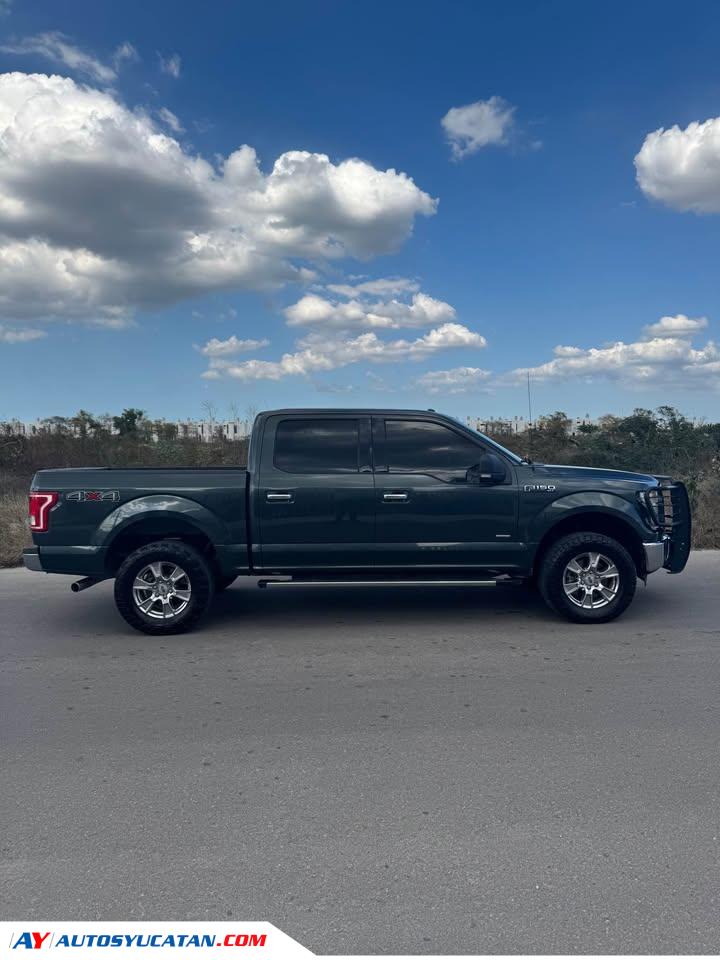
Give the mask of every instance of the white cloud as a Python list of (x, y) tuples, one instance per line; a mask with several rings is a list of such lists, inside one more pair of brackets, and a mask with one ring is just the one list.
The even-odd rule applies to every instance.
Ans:
[(372, 390), (376, 392), (394, 392), (395, 388), (388, 385), (384, 378), (372, 371), (366, 371), (365, 375), (369, 383)]
[(573, 357), (583, 355), (583, 351), (580, 347), (558, 345), (553, 350), (554, 354), (559, 357)]
[(513, 126), (515, 108), (500, 97), (494, 95), (487, 100), (481, 100), (459, 107), (452, 107), (440, 121), (445, 132), (454, 158), (459, 159), (476, 152), (485, 146), (505, 144)]
[(140, 60), (139, 53), (133, 45), (127, 41), (123, 41), (116, 49), (113, 55), (112, 60), (116, 73), (124, 63), (137, 62)]
[(338, 394), (355, 392), (356, 388), (354, 385), (349, 384), (327, 383), (317, 381), (314, 386), (317, 391), (323, 393)]
[(345, 330), (356, 328), (370, 329), (377, 328), (393, 329), (430, 327), (437, 324), (454, 322), (456, 315), (455, 309), (449, 304), (419, 292), (413, 295), (411, 303), (403, 303), (397, 300), (369, 303), (358, 300), (337, 303), (313, 293), (306, 295), (285, 310), (288, 326), (322, 326)]
[(720, 117), (701, 122), (690, 123), (684, 130), (676, 125), (668, 129), (661, 128), (648, 135), (635, 159), (637, 181), (642, 191), (648, 196), (678, 210), (699, 213), (720, 213)]
[(132, 45), (126, 42), (120, 45), (114, 55), (114, 66), (108, 65), (76, 46), (64, 34), (55, 31), (42, 33), (0, 46), (0, 51), (11, 54), (38, 56), (65, 67), (72, 72), (76, 72), (100, 83), (112, 83), (117, 77), (117, 69), (122, 61), (136, 58), (137, 54)]
[(286, 152), (276, 161), (272, 173), (261, 187), (254, 182), (258, 175), (254, 151), (246, 146), (229, 158), (225, 165), (225, 180), (251, 191), (251, 209), (261, 220), (259, 237), (280, 250), (295, 251), (311, 258), (330, 258), (344, 256), (369, 257), (394, 251), (410, 234), (415, 215), (433, 215), (438, 203), (417, 188), (411, 178), (392, 169), (380, 171), (360, 159), (350, 159), (335, 165), (324, 155), (298, 151)]
[(181, 57), (176, 53), (168, 57), (158, 54), (161, 71), (176, 79), (180, 78), (181, 68)]
[(326, 290), (343, 297), (350, 298), (361, 296), (395, 297), (415, 292), (419, 289), (419, 285), (416, 281), (403, 278), (382, 278), (374, 280), (365, 281), (354, 284), (326, 284)]
[(685, 328), (684, 335), (672, 334), (670, 327), (680, 318), (663, 318), (657, 324), (646, 327), (644, 331), (652, 331), (653, 327), (659, 328), (660, 334), (651, 338), (628, 343), (620, 341), (603, 346), (584, 349), (576, 347), (556, 347), (554, 359), (535, 367), (517, 369), (498, 379), (498, 383), (506, 385), (524, 383), (528, 374), (535, 383), (546, 383), (573, 380), (609, 380), (630, 388), (641, 388), (654, 385), (661, 386), (695, 387), (720, 388), (720, 350), (712, 340), (699, 349), (694, 348), (690, 337), (703, 328), (705, 324)]
[(479, 368), (468, 366), (428, 372), (416, 379), (415, 385), (433, 394), (454, 394), (487, 390), (488, 384), (492, 377), (492, 372)]
[(31, 341), (43, 338), (47, 335), (45, 331), (36, 329), (30, 329), (16, 330), (5, 327), (0, 324), (0, 343), (5, 343), (12, 344)]
[(129, 322), (127, 307), (121, 303), (110, 303), (105, 295), (115, 289), (118, 300), (122, 288), (132, 280), (127, 270), (110, 260), (106, 260), (83, 249), (74, 250), (67, 247), (54, 247), (40, 240), (16, 240), (1, 236), (5, 229), (2, 209), (4, 197), (0, 189), (0, 316), (20, 320), (35, 320), (48, 318), (79, 319), (115, 326)]
[(707, 328), (708, 322), (706, 318), (691, 319), (684, 315), (679, 314), (673, 317), (667, 316), (663, 317), (655, 323), (643, 327), (643, 339), (648, 340), (659, 338), (691, 337), (695, 334)]
[(250, 360), (239, 363), (211, 357), (209, 370), (202, 375), (207, 378), (216, 379), (221, 375), (248, 381), (265, 379), (276, 381), (285, 376), (305, 376), (312, 373), (337, 369), (356, 363), (386, 363), (424, 360), (439, 351), (453, 348), (478, 349), (486, 346), (485, 338), (457, 323), (446, 323), (414, 341), (405, 340), (383, 341), (373, 332), (365, 333), (355, 338), (330, 338), (324, 333), (314, 333), (298, 342), (297, 352), (284, 354), (279, 361)]
[(626, 343), (620, 341), (596, 347), (586, 348), (565, 345), (554, 347), (552, 360), (537, 366), (520, 368), (504, 373), (497, 373), (469, 366), (426, 372), (413, 383), (431, 393), (451, 394), (493, 390), (497, 388), (524, 386), (529, 374), (533, 382), (540, 385), (564, 382), (604, 380), (631, 390), (672, 386), (677, 389), (720, 389), (720, 348), (711, 340), (701, 347), (694, 347), (691, 339), (707, 327), (705, 318), (693, 320), (679, 314), (675, 317), (665, 317), (643, 329), (644, 339)]
[(0, 0), (0, 16), (5, 16), (10, 13), (12, 8), (13, 0)]
[(119, 325), (138, 307), (151, 309), (210, 292), (234, 289), (269, 289), (297, 279), (306, 282), (315, 276), (302, 263), (348, 257), (366, 258), (395, 251), (411, 233), (416, 216), (434, 214), (437, 204), (404, 173), (377, 169), (357, 158), (334, 163), (325, 155), (292, 150), (280, 156), (267, 174), (260, 169), (254, 149), (245, 145), (226, 158), (220, 168), (182, 148), (176, 139), (160, 130), (146, 112), (129, 110), (111, 92), (82, 87), (69, 78), (14, 73), (0, 75), (0, 141), (4, 147), (0, 173), (0, 318), (30, 319), (69, 318)]
[(266, 339), (259, 340), (255, 339), (239, 339), (234, 335), (223, 341), (216, 338), (209, 340), (202, 348), (198, 348), (203, 355), (214, 357), (232, 355), (241, 352), (246, 352), (255, 350), (269, 345), (270, 341)]
[(177, 116), (167, 108), (163, 107), (158, 110), (158, 117), (175, 133), (180, 133), (184, 131), (181, 123)]

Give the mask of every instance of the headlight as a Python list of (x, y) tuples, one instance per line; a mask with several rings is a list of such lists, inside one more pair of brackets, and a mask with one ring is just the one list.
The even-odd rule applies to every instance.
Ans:
[(661, 487), (652, 488), (640, 492), (639, 496), (654, 525), (661, 527), (665, 526), (668, 521), (672, 519), (672, 508), (670, 500), (670, 490)]
[(655, 525), (660, 525), (660, 510), (661, 496), (657, 487), (640, 492), (640, 497)]

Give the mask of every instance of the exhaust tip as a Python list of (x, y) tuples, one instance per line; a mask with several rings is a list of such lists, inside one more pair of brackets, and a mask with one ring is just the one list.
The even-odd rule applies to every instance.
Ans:
[(101, 581), (95, 578), (87, 577), (71, 583), (71, 591), (76, 593), (86, 589)]

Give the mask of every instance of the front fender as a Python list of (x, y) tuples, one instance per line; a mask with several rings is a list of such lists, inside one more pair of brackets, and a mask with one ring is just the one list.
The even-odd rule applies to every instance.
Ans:
[(528, 522), (527, 539), (529, 543), (539, 543), (548, 531), (561, 521), (582, 513), (596, 513), (614, 517), (628, 523), (642, 541), (657, 539), (657, 534), (646, 525), (634, 504), (613, 493), (596, 491), (584, 491), (563, 496), (549, 503)]
[(230, 544), (231, 540), (228, 528), (218, 517), (205, 507), (190, 499), (169, 494), (142, 496), (126, 502), (108, 514), (97, 528), (93, 538), (93, 544), (98, 547), (108, 548), (116, 537), (133, 525), (149, 520), (159, 519), (166, 523), (175, 516), (185, 525), (189, 525), (208, 537), (216, 545)]

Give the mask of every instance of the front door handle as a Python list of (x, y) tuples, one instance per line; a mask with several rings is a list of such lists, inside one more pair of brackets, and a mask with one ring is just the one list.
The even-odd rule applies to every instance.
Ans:
[(293, 494), (289, 492), (266, 492), (266, 501), (271, 503), (292, 502), (293, 500)]
[(394, 493), (383, 493), (383, 501), (388, 503), (399, 502), (407, 502), (409, 498), (407, 493), (398, 492)]

